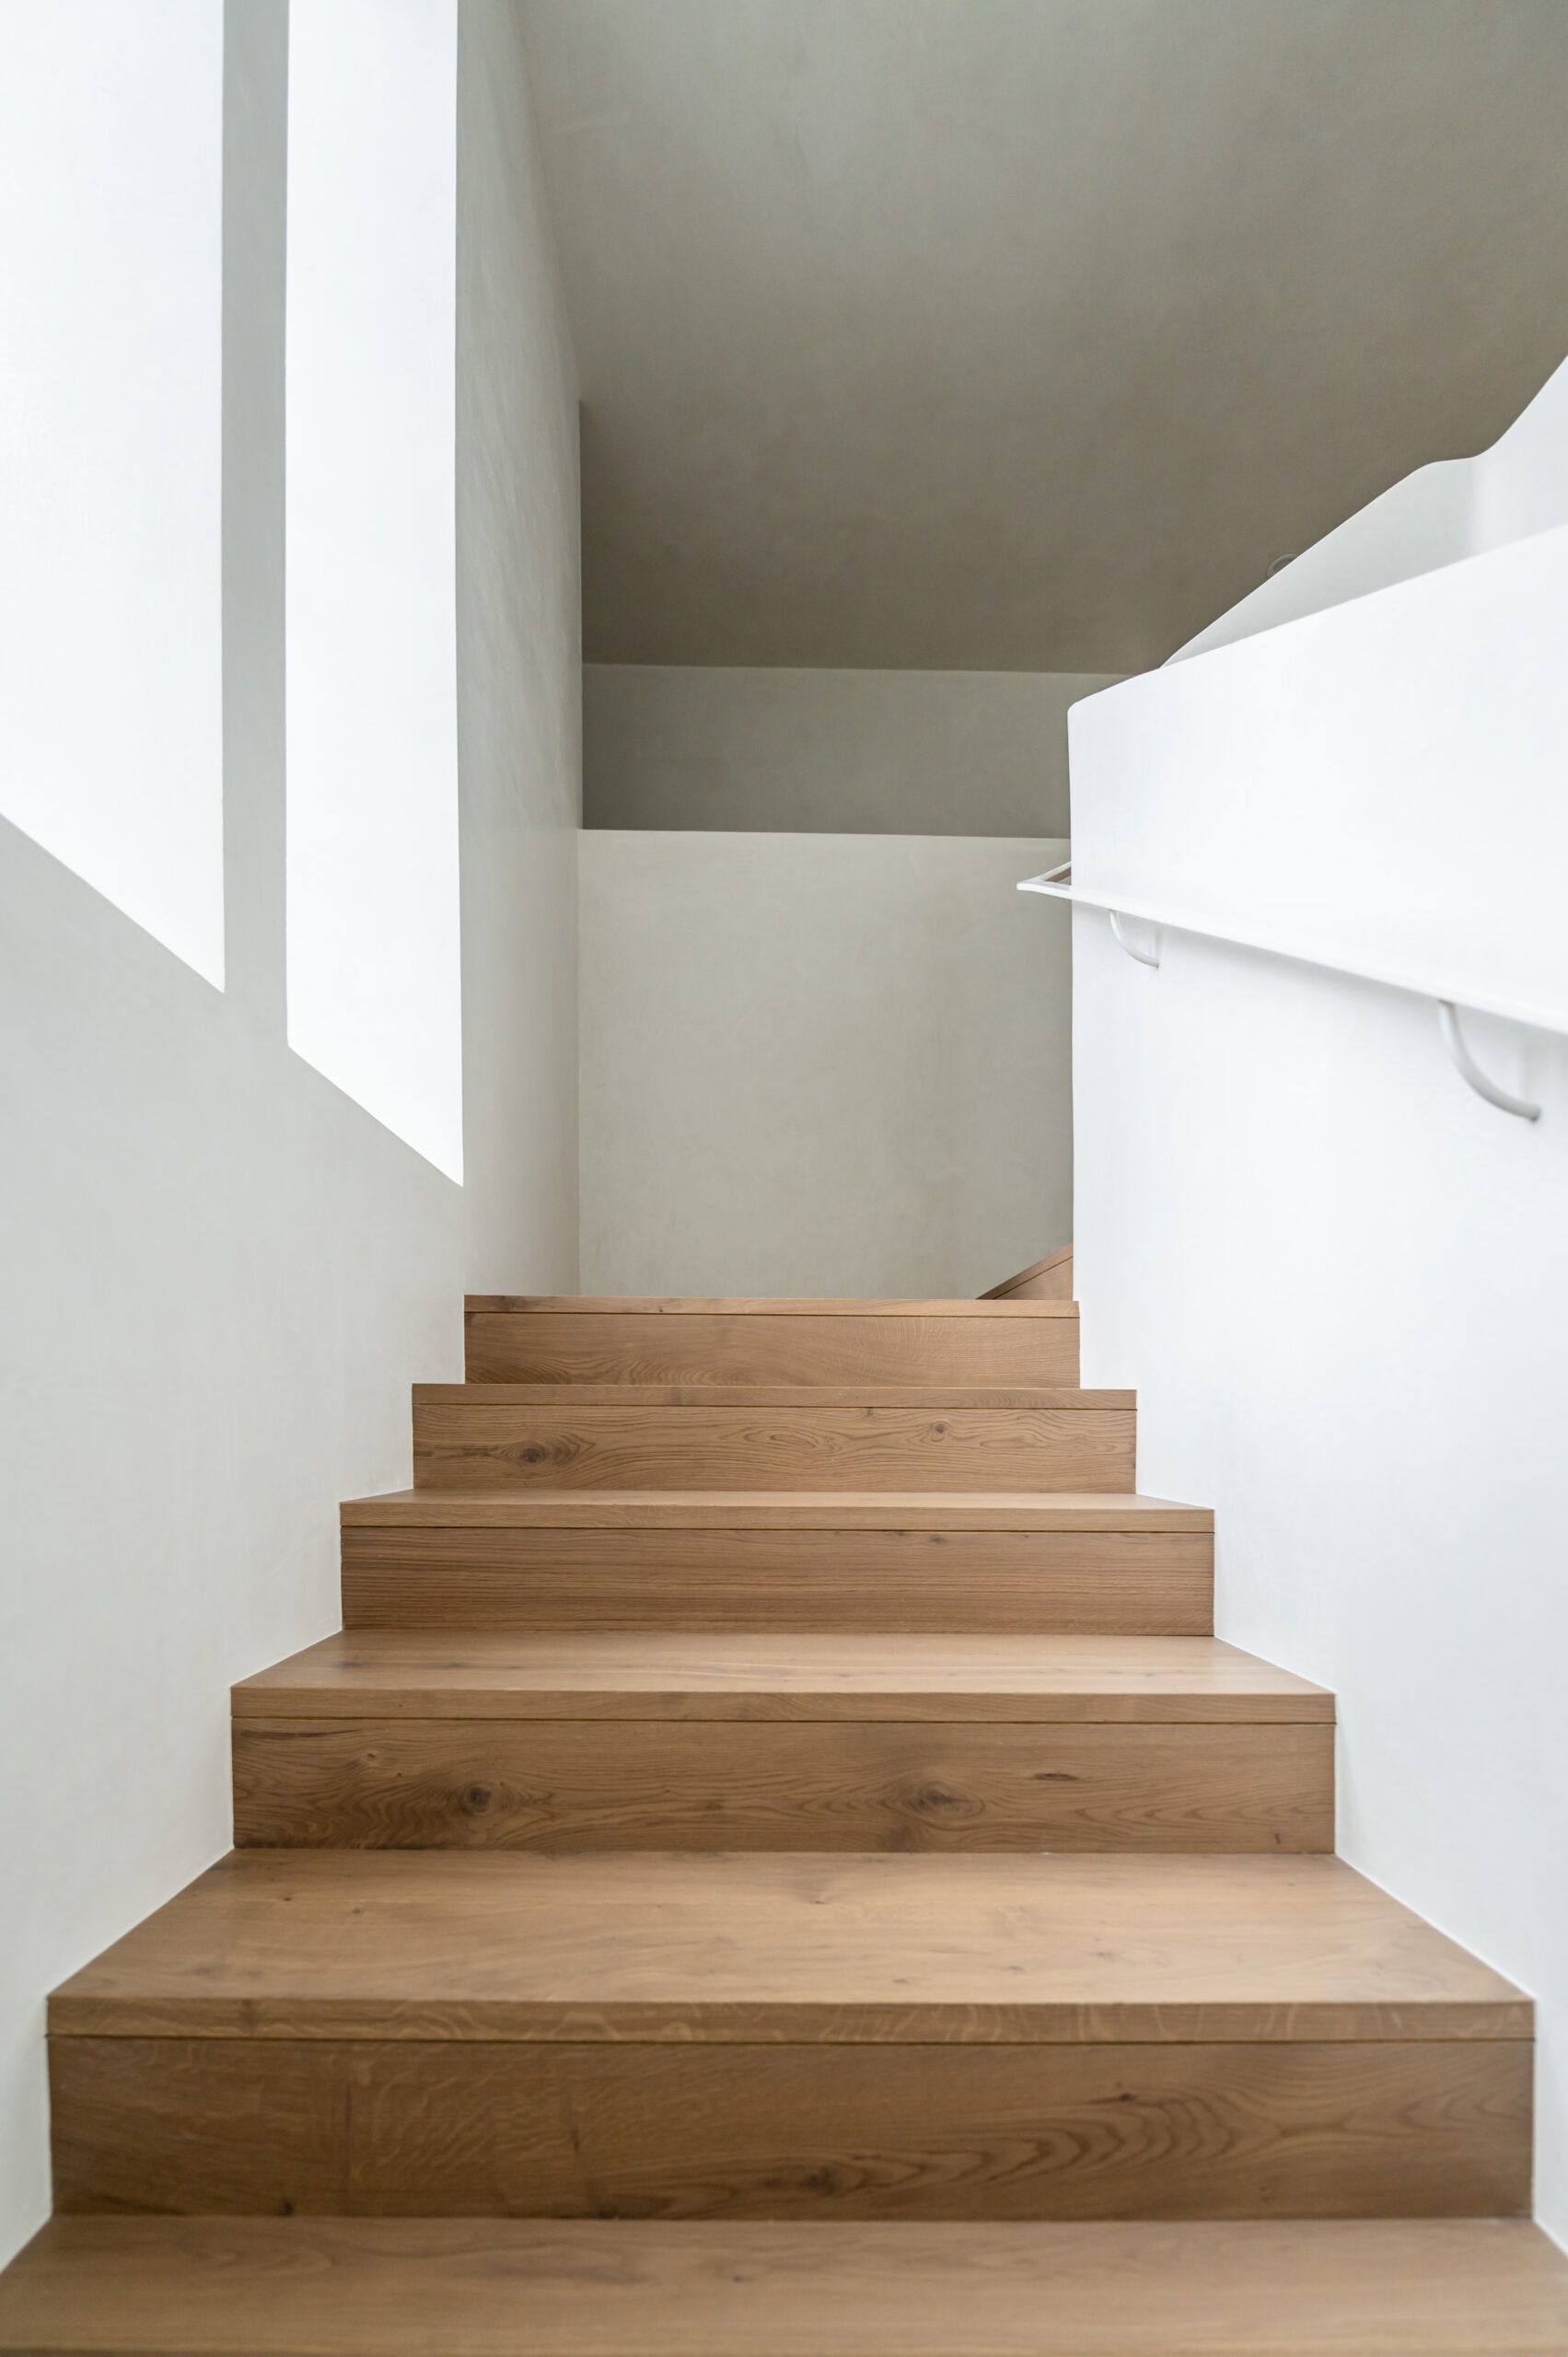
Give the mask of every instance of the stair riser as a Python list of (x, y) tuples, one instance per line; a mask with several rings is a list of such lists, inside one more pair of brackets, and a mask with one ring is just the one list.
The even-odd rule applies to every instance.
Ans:
[(1525, 2041), (1031, 2047), (692, 2047), (64, 2037), (52, 2041), (57, 2209), (201, 2212), (965, 2220), (1518, 2215), (1529, 2205), (1531, 2047)]
[(447, 1490), (532, 1488), (912, 1491), (927, 1492), (1131, 1492), (1134, 1485), (1135, 1415), (1127, 1409), (991, 1409), (454, 1405), (416, 1402), (413, 1415), (415, 1485)]
[(234, 1724), (236, 1842), (259, 1846), (618, 1850), (1316, 1852), (1333, 1848), (1333, 1728), (1330, 1725), (699, 1724), (630, 1720), (561, 1722), (244, 1719)]
[(343, 1529), (343, 1610), (346, 1628), (610, 1631), (655, 1629), (749, 1633), (1212, 1634), (1214, 1537), (1206, 1532), (1008, 1531), (418, 1528), (375, 1525)]
[(469, 1382), (578, 1382), (974, 1386), (1005, 1385), (1076, 1386), (1079, 1379), (1079, 1325), (1077, 1316), (956, 1318), (591, 1313), (481, 1313), (466, 1318), (466, 1373)]

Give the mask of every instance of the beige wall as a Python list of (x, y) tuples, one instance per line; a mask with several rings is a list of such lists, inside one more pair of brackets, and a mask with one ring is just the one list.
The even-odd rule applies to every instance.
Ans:
[(1067, 854), (1060, 839), (588, 831), (580, 843), (582, 1287), (605, 1294), (973, 1296), (1071, 1236), (1070, 912), (1014, 887)]
[(1411, 468), (1490, 443), (1568, 351), (1568, 10), (1560, 0), (525, 0), (545, 161), (585, 387), (586, 648), (601, 662), (1132, 671), (1154, 664)]
[(1071, 703), (1113, 682), (1116, 674), (760, 668), (592, 665), (585, 668), (585, 818), (589, 828), (796, 830), (818, 833), (985, 836), (1068, 834), (1066, 712)]

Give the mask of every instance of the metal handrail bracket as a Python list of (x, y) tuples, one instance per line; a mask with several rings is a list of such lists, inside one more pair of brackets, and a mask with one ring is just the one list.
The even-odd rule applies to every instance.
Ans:
[(1488, 1077), (1476, 1063), (1463, 1038), (1455, 1003), (1439, 999), (1437, 1007), (1440, 1034), (1457, 1070), (1476, 1094), (1501, 1110), (1532, 1122), (1540, 1118), (1541, 1107), (1510, 1094)]
[(1122, 916), (1120, 911), (1111, 909), (1109, 912), (1110, 928), (1120, 946), (1134, 960), (1151, 968), (1157, 969), (1161, 963), (1158, 944), (1159, 937), (1157, 928), (1154, 932), (1155, 947), (1152, 951), (1139, 947), (1124, 932)]

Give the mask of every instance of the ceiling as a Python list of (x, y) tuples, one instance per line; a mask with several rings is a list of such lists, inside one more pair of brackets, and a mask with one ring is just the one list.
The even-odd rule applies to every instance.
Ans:
[(1493, 441), (1568, 351), (1568, 0), (523, 0), (541, 142), (584, 391), (586, 656), (617, 663), (1128, 671), (1156, 663), (1294, 553), (1415, 466)]

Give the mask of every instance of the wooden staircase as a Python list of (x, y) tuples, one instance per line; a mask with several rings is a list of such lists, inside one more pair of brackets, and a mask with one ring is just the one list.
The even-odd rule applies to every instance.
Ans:
[(1568, 2262), (1529, 2224), (1531, 2011), (1518, 1991), (1333, 1857), (1332, 1697), (1212, 1637), (1212, 1516), (1134, 1492), (1132, 1397), (1078, 1389), (1075, 1306), (1017, 1293), (979, 1303), (472, 1300), (466, 1384), (415, 1389), (415, 1489), (343, 1507), (343, 1631), (234, 1690), (235, 1852), (57, 1991), (50, 2008), (57, 2218), (0, 2280), (0, 2351), (218, 2357), (1306, 2357), (1568, 2351)]

